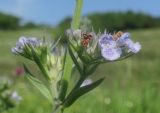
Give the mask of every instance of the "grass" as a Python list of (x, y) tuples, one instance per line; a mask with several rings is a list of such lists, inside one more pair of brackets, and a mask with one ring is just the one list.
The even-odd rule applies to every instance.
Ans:
[[(159, 41), (160, 43), (160, 29), (151, 29), (130, 31), (134, 41), (138, 41), (142, 44), (142, 48), (141, 52), (131, 58), (123, 61), (107, 64), (101, 65), (97, 70), (93, 76), (94, 79), (98, 78), (102, 76), (106, 76), (106, 79), (100, 87), (82, 97), (70, 108), (66, 109), (65, 113), (160, 113), (160, 69), (159, 70), (160, 64), (160, 52), (159, 50), (160, 46)], [(47, 34), (45, 30), (40, 29), (38, 30), (33, 30), (11, 31), (0, 31), (0, 68), (1, 76), (10, 76), (10, 78), (15, 79), (12, 75), (12, 71), (16, 66), (20, 66), (23, 59), (19, 59), (21, 58), (11, 54), (10, 49), (13, 45), (14, 46), (19, 36), (23, 35), (28, 36), (41, 36), (39, 37), (45, 36), (50, 38), (53, 34), (49, 32), (50, 35), (45, 35)], [(16, 79), (16, 85), (15, 89), (19, 91), (23, 98), (20, 104), (17, 108), (11, 110), (9, 113), (51, 113), (51, 107), (48, 103), (46, 99), (35, 89), (34, 89), (24, 77), (21, 77)]]

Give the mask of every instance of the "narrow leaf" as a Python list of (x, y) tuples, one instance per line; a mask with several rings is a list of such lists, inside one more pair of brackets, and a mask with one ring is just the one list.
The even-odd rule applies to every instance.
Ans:
[(68, 86), (68, 82), (67, 81), (62, 79), (60, 82), (60, 84), (59, 97), (58, 96), (59, 100), (63, 101), (65, 98), (67, 91)]
[(46, 80), (50, 80), (49, 76), (46, 69), (45, 68), (41, 62), (40, 58), (39, 57), (33, 48), (31, 48), (32, 50), (32, 52), (34, 60), (39, 68), (46, 79)]
[(53, 105), (53, 100), (52, 102), (53, 99), (51, 94), (47, 87), (39, 80), (33, 76), (25, 64), (23, 64), (24, 70), (25, 70), (27, 79), (41, 92)]
[(64, 60), (64, 64), (63, 75), (62, 79), (68, 82), (69, 82), (69, 81), (71, 77), (72, 70), (73, 66), (73, 62), (69, 54), (68, 50), (66, 50), (66, 55)]
[(74, 55), (71, 47), (69, 47), (69, 52), (72, 59), (79, 72), (82, 74), (82, 70), (75, 56)]
[(78, 98), (92, 90), (98, 86), (104, 79), (105, 78), (102, 78), (94, 82), (93, 83), (79, 88), (69, 95), (64, 103), (64, 107), (68, 107), (74, 103)]
[(92, 74), (96, 71), (96, 69), (99, 65), (99, 63), (95, 64), (94, 64), (88, 68), (90, 69), (87, 70), (87, 74), (85, 75), (89, 75), (88, 76)]

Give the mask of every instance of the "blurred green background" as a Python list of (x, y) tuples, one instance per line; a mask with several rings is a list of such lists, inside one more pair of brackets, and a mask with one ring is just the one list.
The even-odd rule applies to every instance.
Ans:
[[(106, 76), (106, 80), (96, 89), (82, 97), (70, 108), (65, 111), (67, 113), (160, 113), (160, 66), (160, 23), (160, 18), (147, 14), (141, 13), (137, 13), (130, 11), (124, 12), (112, 12), (94, 13), (87, 15), (87, 18), (91, 20), (91, 25), (94, 27), (95, 31), (99, 31), (99, 28), (102, 32), (106, 27), (108, 31), (113, 32), (120, 30), (130, 32), (133, 40), (140, 42), (142, 46), (142, 50), (136, 55), (132, 57), (122, 61), (101, 65), (97, 70), (93, 76), (92, 79), (98, 78), (101, 76)], [(33, 22), (28, 22), (21, 24), (21, 18), (11, 14), (1, 13), (0, 14), (0, 77), (5, 76), (14, 82), (13, 90), (17, 90), (22, 97), (20, 104), (15, 108), (8, 111), (7, 113), (50, 113), (52, 110), (47, 100), (27, 81), (23, 75), (17, 76), (16, 71), (17, 68), (22, 66), (22, 62), (28, 62), (29, 64), (33, 64), (27, 61), (20, 57), (15, 56), (11, 52), (11, 48), (13, 47), (20, 36), (34, 36), (42, 38), (45, 37), (49, 39), (56, 38), (60, 36), (64, 37), (65, 30), (69, 28), (71, 20), (71, 17), (67, 17), (55, 26), (50, 26), (42, 23), (38, 24)], [(35, 69), (34, 65), (30, 65)]]

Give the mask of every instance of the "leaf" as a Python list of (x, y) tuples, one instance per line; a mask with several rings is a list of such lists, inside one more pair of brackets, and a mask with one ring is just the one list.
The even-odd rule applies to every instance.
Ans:
[(47, 61), (48, 49), (46, 45), (46, 47), (44, 46), (41, 47), (40, 58), (42, 63), (45, 64)]
[(68, 107), (72, 105), (78, 98), (87, 93), (95, 88), (99, 85), (100, 85), (100, 83), (105, 79), (103, 78), (100, 79), (96, 81), (91, 84), (81, 87), (77, 89), (67, 97), (64, 103), (64, 107)]
[(33, 76), (25, 64), (23, 64), (24, 70), (25, 70), (27, 79), (41, 92), (53, 105), (53, 100), (52, 102), (53, 98), (50, 91), (48, 89), (42, 82)]
[(71, 47), (69, 47), (69, 52), (72, 59), (77, 68), (81, 75), (82, 75), (82, 70), (75, 56), (74, 55)]
[[(69, 82), (69, 81), (71, 77), (72, 70), (73, 66), (73, 62), (71, 58), (67, 49), (66, 50), (64, 62), (63, 73), (62, 79), (68, 82)], [(69, 87), (69, 86), (68, 85), (68, 87)], [(68, 88), (67, 87), (67, 89), (68, 89)]]
[(50, 80), (49, 76), (47, 72), (47, 71), (44, 66), (41, 62), (41, 60), (34, 49), (35, 48), (31, 48), (32, 52), (33, 58), (40, 70), (48, 82)]
[(66, 49), (66, 57), (64, 61), (65, 62), (64, 66), (63, 77), (64, 78), (68, 81), (68, 80), (70, 77), (72, 70), (73, 63), (68, 51)]
[(65, 98), (67, 91), (68, 86), (68, 82), (67, 81), (62, 79), (60, 82), (60, 84), (59, 97), (58, 96), (59, 100), (63, 101)]
[(88, 68), (86, 76), (87, 75), (88, 76), (94, 73), (99, 65), (99, 63), (95, 64), (91, 65), (92, 66)]
[(84, 60), (83, 55), (82, 57), (84, 49), (83, 50), (82, 46), (75, 47), (72, 43), (72, 41), (68, 41), (68, 42), (73, 49), (75, 51), (76, 51), (78, 56), (81, 60), (82, 62)]

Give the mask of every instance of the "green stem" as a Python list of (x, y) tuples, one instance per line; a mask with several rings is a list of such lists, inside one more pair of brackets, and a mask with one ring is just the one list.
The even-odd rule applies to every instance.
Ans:
[(80, 88), (81, 85), (86, 78), (88, 76), (84, 75), (87, 73), (85, 73), (86, 69), (85, 71), (85, 64), (83, 68), (83, 73), (80, 77), (78, 81), (74, 87), (68, 95), (64, 102), (64, 106), (68, 100), (68, 98), (69, 100), (71, 96), (75, 91), (76, 90), (79, 88)]
[[(81, 16), (83, 4), (83, 0), (76, 0), (76, 6), (73, 18), (72, 23), (72, 29), (78, 29), (79, 28)], [(74, 89), (75, 91), (75, 88), (80, 87), (78, 86), (82, 83), (80, 82), (84, 82), (83, 81), (81, 78), (76, 85), (73, 89), (72, 88), (71, 94)], [(69, 52), (66, 53), (69, 55)], [(69, 57), (70, 59), (71, 61), (71, 57)], [(67, 60), (68, 60), (68, 59), (67, 58)]]
[(59, 105), (55, 107), (52, 113), (63, 113), (64, 109), (60, 106)]
[(72, 25), (72, 29), (78, 29), (79, 28), (81, 16), (83, 4), (83, 0), (76, 0), (76, 6), (73, 18)]
[[(71, 27), (73, 30), (78, 29), (80, 24), (82, 10), (83, 2), (83, 0), (76, 0), (76, 6), (72, 22)], [(64, 67), (64, 71), (62, 72), (64, 72), (63, 77), (63, 79), (67, 80), (67, 82), (70, 75), (71, 75), (72, 67), (73, 63), (72, 58), (71, 58), (69, 53), (67, 49), (65, 63)]]
[[(77, 0), (76, 2), (76, 6), (73, 18), (72, 25), (72, 29), (78, 29), (79, 27), (81, 15), (81, 12), (83, 4), (83, 0)], [(71, 74), (72, 68), (73, 63), (72, 58), (71, 58), (69, 53), (67, 49), (66, 54), (66, 55), (64, 67), (63, 73), (64, 71), (63, 75), (63, 79), (65, 79), (66, 81), (70, 81), (67, 79), (69, 79)]]

